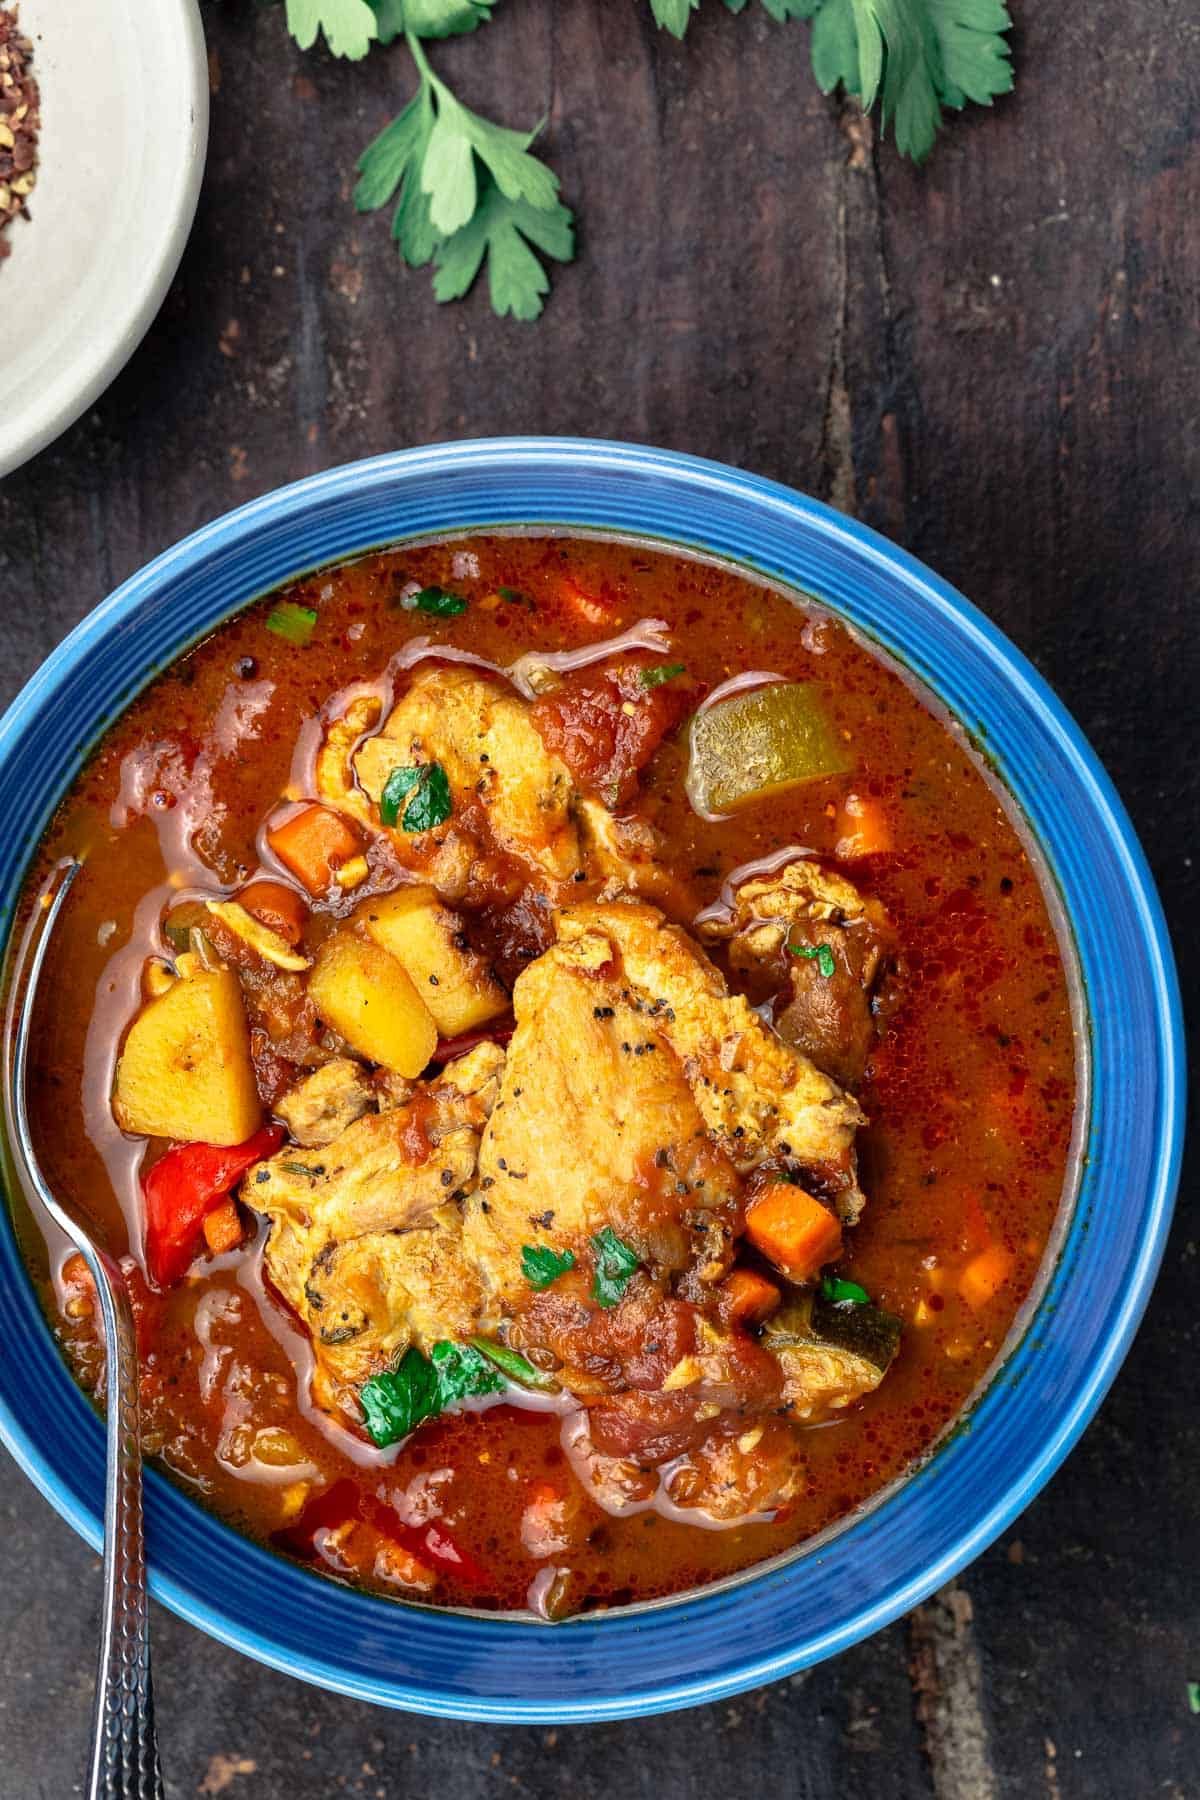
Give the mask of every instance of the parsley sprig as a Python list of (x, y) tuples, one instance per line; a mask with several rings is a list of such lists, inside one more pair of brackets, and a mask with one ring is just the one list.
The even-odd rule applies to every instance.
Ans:
[[(435, 298), (445, 302), (465, 295), (485, 266), (495, 312), (528, 321), (539, 317), (549, 285), (545, 259), (569, 263), (575, 254), (572, 211), (560, 200), (558, 178), (531, 150), (542, 126), (523, 133), (488, 120), (465, 106), (431, 65), (423, 43), (470, 33), (491, 20), (501, 0), (286, 0), (287, 26), (301, 48), (309, 49), (320, 35), (334, 56), (360, 60), (372, 47), (404, 40), (419, 83), (407, 106), (362, 153), (354, 201), (363, 213), (393, 204), (392, 233), (402, 259), (413, 268), (433, 266)], [(817, 85), (827, 94), (840, 87), (869, 111), (876, 103), (901, 152), (919, 161), (929, 154), (946, 110), (961, 110), (969, 101), (986, 105), (1013, 87), (1006, 35), (1012, 24), (1005, 0), (757, 0), (773, 21), (810, 20), (811, 57)], [(655, 22), (682, 39), (703, 0), (648, 0)], [(753, 0), (722, 0), (730, 14), (747, 13)]]

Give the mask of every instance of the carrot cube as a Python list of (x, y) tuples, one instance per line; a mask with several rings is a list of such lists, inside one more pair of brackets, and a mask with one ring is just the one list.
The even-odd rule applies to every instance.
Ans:
[(800, 1187), (784, 1182), (773, 1183), (753, 1205), (747, 1217), (746, 1234), (750, 1242), (791, 1280), (799, 1282), (808, 1279), (826, 1264), (836, 1260), (842, 1251), (841, 1223), (830, 1210)]
[(994, 1244), (972, 1258), (965, 1266), (959, 1278), (958, 1286), (960, 1295), (973, 1311), (979, 1311), (991, 1301), (1007, 1281), (1012, 1271), (1013, 1257), (1003, 1246)]
[(267, 832), (267, 841), (274, 854), (315, 897), (324, 894), (334, 882), (338, 868), (360, 852), (359, 838), (347, 822), (337, 814), (320, 805), (310, 805)]
[(203, 1230), (207, 1248), (212, 1255), (221, 1255), (241, 1245), (245, 1235), (242, 1220), (236, 1203), (231, 1195), (226, 1197), (219, 1206), (207, 1213), (203, 1221)]

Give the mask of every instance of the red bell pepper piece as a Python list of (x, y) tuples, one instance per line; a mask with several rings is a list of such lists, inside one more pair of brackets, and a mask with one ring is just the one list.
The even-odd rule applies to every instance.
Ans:
[(353, 1520), (365, 1520), (385, 1539), (405, 1550), (419, 1562), (440, 1565), (479, 1595), (497, 1592), (495, 1580), (436, 1520), (417, 1528), (405, 1524), (391, 1506), (363, 1490), (350, 1480), (343, 1477), (310, 1499), (296, 1523), (274, 1534), (274, 1541), (282, 1548), (311, 1561), (316, 1553), (316, 1533)]
[(142, 1179), (145, 1259), (149, 1277), (160, 1290), (181, 1281), (196, 1254), (204, 1217), (224, 1199), (244, 1172), (255, 1163), (271, 1155), (283, 1141), (283, 1129), (269, 1124), (239, 1146), (223, 1147), (196, 1142), (177, 1145), (166, 1153)]

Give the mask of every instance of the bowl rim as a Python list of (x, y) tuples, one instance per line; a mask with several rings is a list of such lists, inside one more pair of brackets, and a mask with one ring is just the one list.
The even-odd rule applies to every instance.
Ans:
[[(515, 1693), (483, 1698), (360, 1675), (326, 1655), (282, 1649), (267, 1632), (229, 1623), (220, 1602), (151, 1570), (151, 1591), (176, 1613), (221, 1641), (281, 1670), (357, 1698), (448, 1717), (542, 1723), (638, 1716), (716, 1700), (793, 1672), (873, 1633), (911, 1608), (960, 1570), (1006, 1528), (1053, 1474), (1090, 1420), (1121, 1364), (1144, 1310), (1163, 1251), (1181, 1158), (1185, 1074), (1180, 997), (1165, 922), (1144, 855), (1111, 781), (1066, 708), (1019, 650), (972, 604), (913, 557), (861, 524), (785, 486), (711, 461), (636, 445), (583, 438), (501, 438), (393, 452), (326, 471), (259, 497), (194, 532), (130, 577), (63, 640), (0, 718), (0, 763), (51, 699), (67, 674), (156, 591), (215, 551), (237, 551), (262, 527), (295, 524), (322, 502), (342, 500), (369, 487), (452, 471), (485, 477), (489, 468), (517, 472), (547, 465), (591, 479), (613, 475), (634, 481), (667, 477), (680, 485), (694, 517), (708, 494), (777, 514), (816, 533), (830, 551), (846, 551), (971, 636), (987, 664), (1034, 710), (1071, 762), (1081, 792), (1103, 828), (1136, 920), (1155, 1032), (1156, 1109), (1150, 1181), (1138, 1212), (1136, 1240), (1098, 1354), (1043, 1441), (991, 1495), (943, 1553), (883, 1587), (836, 1624), (808, 1630), (785, 1650), (766, 1655), (744, 1646), (720, 1670), (630, 1691), (546, 1704)], [(103, 1533), (98, 1509), (81, 1503), (0, 1392), (0, 1438), (55, 1509), (96, 1549)], [(631, 1617), (618, 1610), (568, 1623), (568, 1634), (600, 1630), (616, 1641)], [(310, 1576), (364, 1620), (373, 1607), (397, 1608)], [(680, 1620), (705, 1612), (705, 1589), (661, 1605), (662, 1615)], [(777, 1584), (807, 1560), (803, 1557), (771, 1575), (750, 1574), (738, 1593)], [(852, 1521), (818, 1560), (834, 1560), (869, 1520)], [(713, 552), (773, 579), (800, 584), (747, 556)], [(566, 505), (557, 519), (527, 517), (527, 525), (572, 528)], [(920, 675), (945, 707), (963, 717), (927, 674)], [(1028, 823), (1050, 869), (1056, 864), (1035, 825)], [(448, 1614), (420, 1609), (449, 1635)], [(502, 1617), (485, 1621), (497, 1637), (512, 1624)], [(205, 1513), (206, 1526), (248, 1543)], [(985, 1402), (1001, 1381), (1006, 1364), (993, 1373)], [(1033, 1316), (1036, 1324), (1047, 1310), (1048, 1289)], [(252, 1545), (273, 1566), (279, 1559)], [(460, 530), (487, 530), (474, 520)], [(703, 548), (700, 527), (691, 547)], [(249, 603), (241, 594), (231, 612)]]

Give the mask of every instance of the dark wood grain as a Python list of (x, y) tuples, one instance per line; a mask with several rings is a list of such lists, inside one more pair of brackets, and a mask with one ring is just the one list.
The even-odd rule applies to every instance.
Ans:
[[(926, 171), (912, 171), (846, 106), (820, 98), (809, 79), (803, 31), (709, 5), (682, 47), (651, 30), (642, 0), (511, 0), (492, 30), (437, 52), (467, 98), (490, 104), (499, 89), (511, 124), (549, 113), (547, 140), (569, 201), (581, 209), (579, 262), (561, 273), (538, 326), (496, 321), (482, 293), (444, 310), (393, 255), (383, 217), (356, 218), (348, 202), (354, 157), (397, 108), (409, 79), (402, 51), (351, 69), (288, 45), (278, 11), (227, 0), (206, 9), (214, 82), (211, 149), (200, 213), (177, 281), (148, 339), (95, 410), (0, 491), (0, 678), (7, 698), (73, 622), (147, 557), (230, 506), (311, 470), (403, 444), (501, 432), (595, 433), (675, 446), (758, 469), (851, 508), (929, 560), (1007, 629), (1057, 686), (1108, 763), (1147, 845), (1176, 933), (1186, 988), (1197, 993), (1197, 495), (1200, 491), (1200, 24), (1188, 0), (1099, 0), (1085, 8), (1017, 6), (1018, 95), (955, 124)], [(160, 1710), (172, 1793), (297, 1800), (334, 1795), (724, 1796), (732, 1791), (818, 1800), (1180, 1800), (1200, 1793), (1200, 1720), (1188, 1711), (1186, 1682), (1200, 1678), (1200, 1432), (1192, 1399), (1199, 1206), (1193, 1166), (1149, 1318), (1105, 1408), (1052, 1486), (951, 1591), (838, 1662), (731, 1704), (634, 1726), (504, 1731), (391, 1716), (318, 1694), (242, 1661), (159, 1613)], [(0, 1800), (79, 1792), (96, 1616), (96, 1563), (14, 1472), (3, 1490)]]

